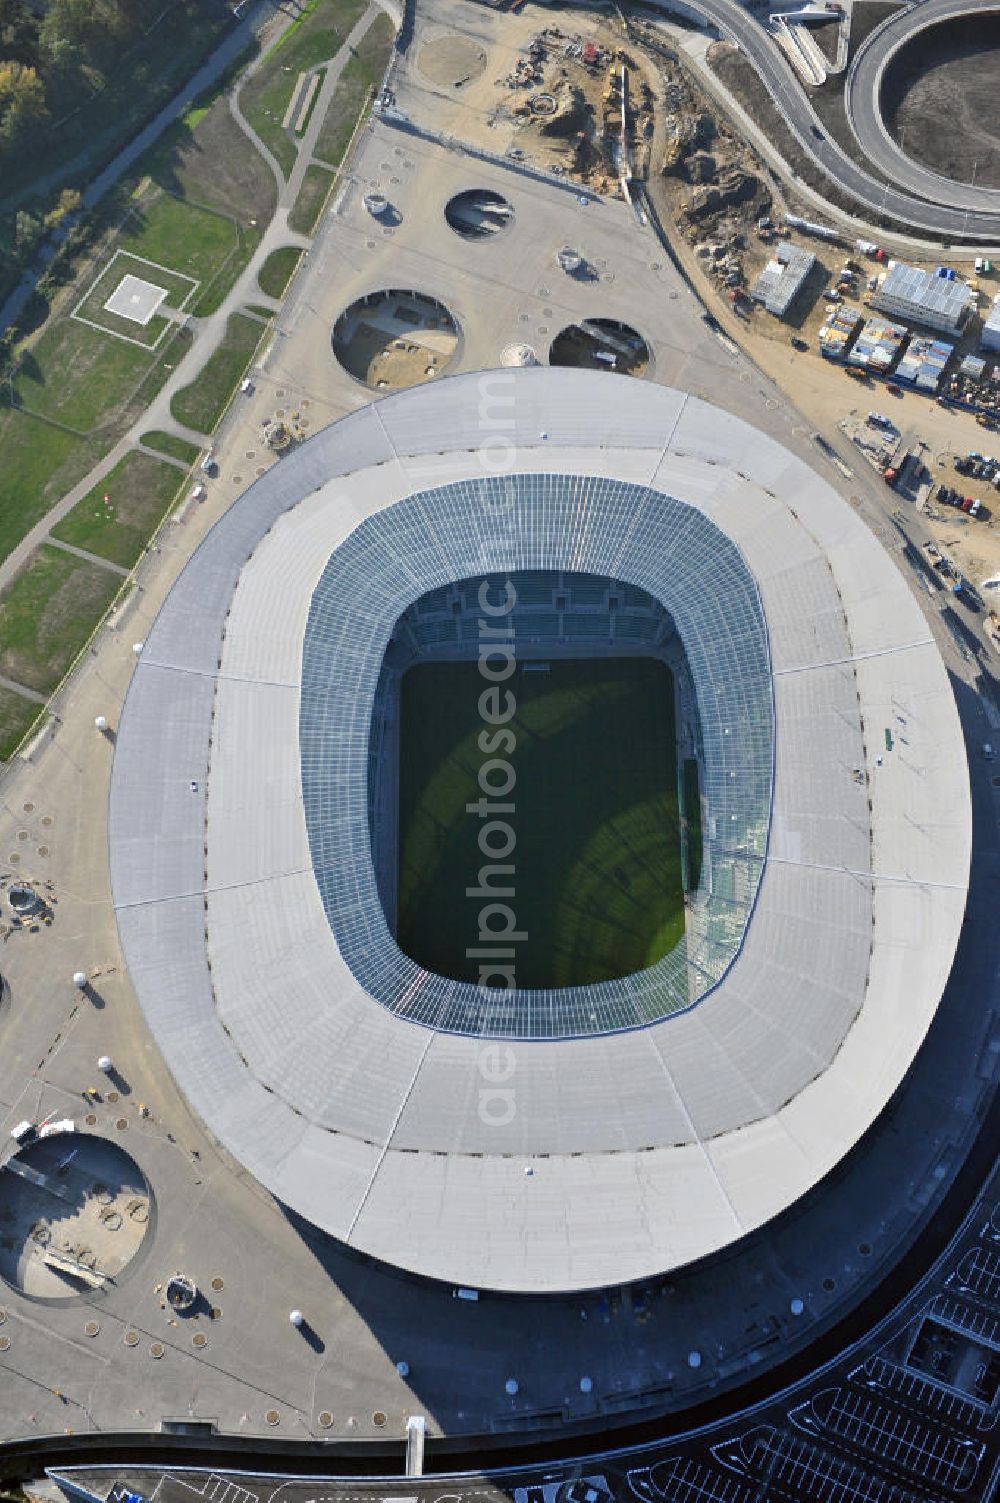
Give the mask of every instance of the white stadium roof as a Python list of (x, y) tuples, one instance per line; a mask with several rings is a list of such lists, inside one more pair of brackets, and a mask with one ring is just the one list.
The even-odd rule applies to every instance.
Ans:
[[(604, 374), (538, 368), (456, 378), (393, 396), (328, 428), (257, 481), (212, 530), (172, 589), (139, 659), (118, 732), (109, 817), (112, 878), (122, 944), (142, 1008), (180, 1087), (217, 1137), (285, 1204), (354, 1248), (428, 1276), (480, 1287), (540, 1291), (609, 1285), (663, 1271), (718, 1250), (789, 1206), (836, 1164), (884, 1108), (920, 1046), (947, 980), (964, 913), (971, 840), (966, 754), (948, 679), (924, 618), (892, 561), (851, 510), (811, 468), (743, 422), (683, 393)], [(746, 934), (697, 1005), (649, 1025), (587, 1037), (507, 1037), (499, 1045), (413, 1019), (363, 988), (339, 947), (314, 867), (303, 801), (299, 724), (303, 647), (311, 599), (330, 559), (363, 520), (424, 492), (495, 474), (499, 436), (517, 474), (606, 478), (683, 502), (731, 539), (755, 583), (767, 628), (773, 699), (774, 767), (767, 855)], [(363, 861), (365, 836), (355, 827), (322, 856), (350, 880)], [(501, 1069), (515, 1112), (502, 1128), (481, 1105)], [(587, 567), (564, 554), (555, 534), (551, 567)], [(366, 651), (379, 659), (386, 642), (373, 632)], [(484, 572), (496, 558), (485, 539), (479, 560)]]

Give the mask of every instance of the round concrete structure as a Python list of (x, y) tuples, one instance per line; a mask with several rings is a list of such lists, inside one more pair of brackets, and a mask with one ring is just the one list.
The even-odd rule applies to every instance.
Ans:
[[(848, 506), (807, 465), (743, 422), (681, 392), (574, 371), (531, 369), (463, 377), (387, 399), (328, 428), (256, 483), (213, 529), (173, 588), (138, 660), (119, 729), (109, 810), (112, 880), (122, 944), (144, 1012), (181, 1088), (215, 1134), (281, 1201), (349, 1245), (413, 1271), (466, 1286), (541, 1291), (612, 1285), (680, 1266), (722, 1248), (790, 1206), (836, 1164), (882, 1111), (922, 1043), (950, 970), (965, 907), (971, 836), (965, 749), (947, 676), (924, 619), (894, 564)], [(413, 598), (452, 569), (448, 538), (426, 498), (452, 487), (483, 571), (508, 568), (518, 537), (529, 560), (567, 569), (589, 568), (600, 545), (610, 575), (677, 562), (685, 536), (709, 538), (683, 588), (716, 605), (710, 653), (676, 614), (704, 725), (717, 720), (721, 777), (708, 785), (709, 872), (761, 862), (745, 928), (695, 1005), (647, 1025), (635, 1012), (596, 1036), (523, 1036), (480, 1020), (478, 1034), (449, 1031), (446, 1015), (456, 984), (414, 968), (402, 989), (375, 1000), (340, 949), (321, 890), (334, 867), (365, 902), (367, 854), (356, 803), (330, 808), (329, 845), (309, 847), (300, 734), (306, 628), (325, 571), (368, 530), (391, 542), (403, 507), (425, 511), (428, 539), (320, 605), (360, 686), (386, 647), (381, 598), (406, 574)], [(723, 745), (752, 731), (713, 706), (725, 636), (727, 586), (719, 562), (731, 551), (753, 584), (765, 626), (774, 741), (773, 781), (760, 850), (727, 837), (724, 788), (745, 774)], [(324, 725), (320, 756), (365, 755), (346, 699)], [(496, 502), (500, 448), (510, 483), (503, 527)], [(721, 879), (697, 897), (707, 915), (726, 895)], [(482, 1103), (500, 1092), (514, 1101), (503, 1121)], [(711, 954), (693, 944), (692, 970)], [(442, 1029), (426, 1003), (440, 999)]]

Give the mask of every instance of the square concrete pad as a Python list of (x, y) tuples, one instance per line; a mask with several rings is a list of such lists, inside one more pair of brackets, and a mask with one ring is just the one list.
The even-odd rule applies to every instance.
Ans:
[(148, 324), (167, 295), (166, 289), (127, 273), (104, 305), (105, 310), (144, 326)]

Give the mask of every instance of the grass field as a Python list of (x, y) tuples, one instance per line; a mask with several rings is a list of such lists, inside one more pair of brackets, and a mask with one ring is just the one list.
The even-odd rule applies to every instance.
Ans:
[(240, 97), (241, 108), (247, 120), (278, 161), (286, 175), (292, 170), (298, 146), (281, 125), (300, 74), (317, 66), (335, 55), (365, 8), (366, 0), (315, 0), (302, 17), (282, 38), (242, 89)]
[(141, 434), (141, 442), (165, 455), (180, 461), (186, 465), (192, 465), (198, 457), (200, 450), (193, 444), (184, 439), (169, 433), (153, 430)]
[(177, 468), (139, 451), (132, 451), (82, 499), (52, 531), (52, 536), (129, 569), (140, 556), (149, 537), (184, 483), (184, 477)]
[(228, 320), (226, 333), (221, 343), (208, 359), (193, 383), (177, 392), (171, 402), (171, 412), (175, 419), (201, 433), (212, 434), (249, 363), (257, 344), (265, 332), (265, 325), (242, 314), (232, 314)]
[(261, 290), (267, 295), (277, 299), (282, 297), (298, 265), (302, 252), (296, 247), (287, 246), (277, 249), (269, 255), (260, 270), (258, 280)]
[(43, 711), (40, 705), (0, 686), (0, 760), (6, 762), (39, 716)]
[(297, 198), (288, 215), (288, 227), (296, 232), (307, 235), (312, 233), (334, 180), (335, 174), (323, 167), (313, 164), (306, 169)]
[(197, 282), (167, 268), (152, 265), (147, 259), (119, 250), (111, 258), (73, 309), (72, 318), (97, 325), (102, 330), (152, 349), (158, 344), (168, 324), (167, 316), (158, 310), (144, 326), (115, 313), (105, 306), (126, 276), (137, 278), (161, 288), (166, 295), (161, 307), (181, 311), (197, 292)]
[(80, 481), (101, 455), (103, 447), (98, 440), (82, 439), (21, 412), (0, 409), (0, 558), (4, 558), (31, 528), (67, 490)]
[[(515, 864), (513, 910), (528, 939), (517, 946), (516, 979), (518, 986), (564, 986), (605, 980), (647, 967), (671, 950), (684, 933), (684, 917), (672, 676), (664, 665), (649, 658), (552, 661), (549, 673), (518, 671), (510, 683), (518, 705), (511, 727), (518, 741), (509, 758), (517, 777), (509, 820), (516, 836), (515, 851), (505, 859)], [(401, 691), (401, 739), (398, 937), (401, 948), (425, 966), (453, 978), (477, 981), (479, 960), (466, 958), (478, 942), (479, 899), (465, 897), (485, 861), (478, 844), (481, 821), (465, 807), (479, 798), (478, 772), (490, 756), (479, 749), (479, 696), (485, 686), (476, 662), (420, 664), (405, 675)]]
[(381, 79), (387, 66), (393, 43), (394, 29), (388, 17), (383, 14), (377, 17), (358, 45), (355, 55), (345, 66), (328, 108), (315, 148), (315, 156), (333, 167), (339, 166), (358, 120), (364, 109), (372, 89)]
[(58, 685), (90, 632), (109, 605), (123, 582), (120, 577), (105, 568), (44, 544), (36, 550), (0, 600), (0, 674), (42, 694), (48, 694)]

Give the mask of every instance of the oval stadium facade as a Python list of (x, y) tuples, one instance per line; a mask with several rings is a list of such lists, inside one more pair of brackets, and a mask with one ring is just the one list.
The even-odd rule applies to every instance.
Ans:
[[(280, 1202), (349, 1246), (414, 1273), (467, 1286), (538, 1293), (625, 1283), (713, 1254), (791, 1206), (842, 1159), (897, 1091), (930, 1025), (951, 967), (965, 909), (972, 832), (964, 745), (948, 677), (924, 619), (891, 559), (846, 503), (808, 465), (744, 422), (684, 393), (605, 375), (540, 368), (459, 377), (390, 397), (335, 424), (276, 465), (236, 502), (193, 555), (148, 634), (120, 723), (111, 790), (110, 864), (122, 945), (144, 1013), (182, 1091), (218, 1138)], [(697, 767), (697, 818), (685, 820), (680, 928), (643, 967), (586, 981), (500, 986), (433, 969), (397, 939), (401, 682), (415, 665), (480, 661), (487, 628), (494, 648), (530, 677), (572, 662), (655, 660), (672, 674), (679, 762)], [(505, 889), (493, 917), (518, 908)], [(607, 726), (624, 747), (629, 726)]]

